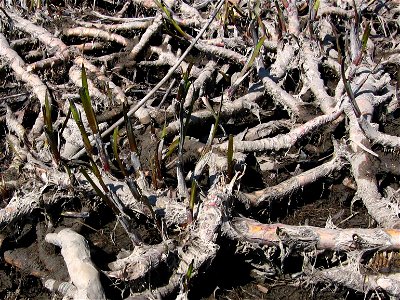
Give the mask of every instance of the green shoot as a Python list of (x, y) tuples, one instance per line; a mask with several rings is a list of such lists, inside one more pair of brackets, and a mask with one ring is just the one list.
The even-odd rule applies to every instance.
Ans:
[(108, 161), (108, 157), (103, 144), (101, 140), (99, 132), (98, 125), (89, 93), (87, 77), (84, 65), (82, 63), (82, 70), (81, 74), (82, 80), (82, 87), (79, 92), (82, 101), (82, 105), (84, 109), (88, 122), (90, 128), (94, 136), (95, 142), (98, 149), (99, 155), (104, 171), (109, 172), (110, 170), (110, 166)]
[(219, 125), (220, 117), (222, 109), (223, 99), (223, 93), (221, 96), (221, 99), (218, 111), (215, 115), (214, 113), (215, 121), (214, 126), (211, 139), (211, 144), (215, 137), (217, 129)]
[(183, 77), (179, 86), (178, 90), (177, 97), (176, 97), (180, 104), (179, 114), (180, 126), (180, 135), (178, 139), (173, 142), (169, 148), (169, 156), (176, 148), (175, 143), (178, 143), (178, 160), (180, 160), (180, 156), (182, 155), (185, 139), (188, 127), (189, 127), (190, 117), (192, 113), (194, 103), (192, 102), (185, 117), (184, 99), (186, 95), (191, 84), (189, 80), (189, 75), (192, 64), (190, 64), (186, 71), (183, 73)]
[(230, 134), (229, 137), (227, 155), (227, 162), (228, 168), (227, 175), (229, 182), (233, 177), (233, 135)]
[(53, 132), (52, 121), (52, 107), (49, 101), (48, 95), (46, 92), (45, 97), (45, 106), (41, 109), (43, 109), (44, 122), (46, 127), (48, 131)]
[(195, 179), (193, 177), (191, 187), (190, 201), (189, 202), (189, 208), (193, 219), (193, 210), (196, 202), (197, 192), (197, 184)]
[[(84, 168), (81, 168), (80, 170), (83, 175), (93, 188), (98, 196), (110, 207), (113, 208), (114, 206), (110, 200), (101, 190), (94, 182), (90, 176), (88, 174)], [(117, 213), (119, 213), (118, 211)]]
[(99, 181), (103, 189), (107, 193), (103, 193), (100, 188), (99, 188), (88, 174), (85, 169), (81, 168), (80, 170), (81, 172), (93, 188), (97, 194), (104, 202), (107, 205), (111, 208), (117, 217), (119, 222), (126, 232), (135, 246), (141, 244), (140, 240), (131, 230), (129, 224), (129, 217), (123, 212), (122, 208), (118, 202), (119, 201), (115, 194), (109, 191), (102, 181)]
[(253, 12), (255, 17), (258, 18), (260, 16), (261, 10), (261, 2), (260, 0), (256, 0), (254, 4), (253, 5)]
[[(178, 148), (178, 156), (181, 156), (183, 153), (183, 149), (185, 140), (186, 130), (187, 126), (186, 121), (184, 123), (184, 112), (183, 101), (181, 101), (180, 110), (180, 118), (179, 116), (180, 122), (180, 132)], [(187, 116), (187, 120), (189, 117), (190, 116)]]
[(160, 137), (160, 139), (164, 139), (167, 135), (167, 128), (166, 121), (165, 119), (164, 124)]
[(230, 82), (229, 76), (224, 72), (220, 70), (218, 70), (218, 73), (220, 73), (226, 82)]
[(314, 13), (315, 11), (314, 18), (317, 14), (318, 10), (320, 6), (320, 0), (315, 0), (313, 7)]
[(193, 274), (194, 264), (194, 260), (193, 258), (190, 264), (189, 264), (187, 272), (186, 272), (183, 285), (184, 285), (184, 290), (187, 291), (188, 291), (189, 287), (189, 282)]
[(98, 126), (94, 111), (89, 93), (87, 78), (87, 77), (84, 65), (82, 63), (82, 70), (81, 74), (82, 80), (82, 87), (79, 92), (82, 101), (82, 105), (84, 109), (88, 122), (89, 126), (94, 134), (98, 134)]
[(154, 159), (150, 161), (151, 167), (151, 179), (153, 187), (153, 188), (157, 190), (158, 188), (157, 171), (157, 169), (155, 161), (158, 160), (158, 154), (156, 159), (156, 157), (154, 157)]
[(134, 198), (143, 203), (148, 210), (146, 215), (151, 217), (155, 222), (155, 226), (159, 227), (159, 223), (158, 225), (156, 218), (156, 215), (152, 207), (148, 198), (144, 195), (142, 193), (140, 189), (132, 178), (128, 177), (125, 178), (125, 179), (128, 186)]
[[(235, 12), (236, 11), (240, 17), (244, 17), (245, 15), (241, 8), (240, 8), (235, 4), (231, 1), (227, 0), (229, 1), (225, 1), (224, 7), (221, 19), (222, 19), (222, 23), (224, 27), (225, 30), (228, 25), (236, 25), (237, 21), (236, 22), (237, 18)], [(254, 12), (257, 8), (257, 5), (255, 3), (253, 10)]]
[[(74, 103), (70, 100), (70, 108), (72, 116), (77, 124), (82, 136), (86, 150), (89, 155), (89, 159), (91, 166), (91, 170), (97, 179), (103, 191), (98, 187), (84, 169), (80, 168), (82, 173), (102, 200), (110, 207), (117, 216), (118, 220), (129, 236), (133, 244), (136, 245), (142, 244), (140, 240), (131, 230), (129, 224), (129, 217), (124, 212), (120, 201), (113, 191), (108, 188), (103, 179), (100, 171), (93, 159), (93, 147), (92, 147), (85, 129), (80, 115)], [(82, 87), (79, 92), (81, 97), (83, 107), (96, 144), (104, 171), (110, 171), (110, 166), (108, 160), (107, 154), (105, 151), (98, 128), (98, 125), (92, 104), (89, 94), (86, 71), (82, 64)], [(126, 174), (126, 172), (118, 155), (116, 143), (118, 133), (118, 129), (115, 130), (114, 137), (113, 150), (121, 171)]]
[(221, 99), (218, 111), (215, 115), (214, 113), (215, 120), (214, 127), (211, 139), (211, 143), (215, 137), (217, 129), (219, 125), (220, 117), (222, 109), (223, 99), (223, 93), (221, 96)]
[(157, 145), (154, 156), (154, 163), (155, 177), (158, 183), (163, 181), (161, 169), (161, 163), (159, 159), (157, 148), (158, 149), (159, 142)]
[(368, 23), (363, 33), (362, 39), (361, 43), (362, 45), (361, 49), (353, 61), (353, 64), (357, 66), (361, 63), (367, 47), (367, 44), (370, 33), (370, 23)]
[(218, 126), (219, 126), (220, 116), (222, 109), (223, 99), (223, 95), (222, 93), (219, 108), (217, 113), (214, 112), (214, 109), (213, 111), (213, 115), (215, 119), (215, 120), (212, 133), (210, 138), (207, 142), (206, 146), (203, 149), (201, 155), (202, 156), (210, 150), (211, 146), (216, 134)]
[[(180, 116), (181, 118), (181, 124), (183, 123), (184, 113), (184, 108), (183, 106), (184, 102), (184, 98), (185, 98), (191, 84), (189, 77), (190, 72), (193, 65), (194, 64), (190, 63), (187, 69), (183, 74), (183, 83), (182, 81), (183, 89), (183, 94), (182, 94), (180, 99), (177, 100), (181, 102)], [(194, 101), (192, 101), (189, 107), (187, 112), (183, 129), (183, 135), (181, 135), (181, 139), (180, 141), (182, 145), (183, 148), (183, 146), (189, 125), (190, 120), (192, 112), (193, 112)]]
[[(232, 7), (241, 17), (245, 17), (246, 16), (245, 12), (235, 3), (231, 2), (230, 3)], [(261, 2), (259, 1), (257, 1), (257, 3), (259, 6)]]
[(98, 180), (101, 186), (105, 192), (109, 192), (109, 190), (105, 183), (104, 182), (101, 174), (99, 169), (98, 168), (96, 164), (93, 160), (94, 159), (89, 158), (91, 167), (91, 170)]
[(233, 85), (229, 88), (228, 93), (228, 97), (232, 97), (241, 82), (247, 77), (249, 73), (248, 71), (252, 66), (255, 60), (258, 56), (260, 52), (264, 42), (266, 38), (266, 35), (262, 36), (258, 41), (258, 32), (257, 34), (258, 29), (253, 25), (257, 24), (253, 22), (253, 24), (252, 29), (254, 42), (257, 41), (256, 45), (253, 49), (252, 54), (245, 65), (242, 69), (238, 77), (238, 78)]
[(63, 164), (64, 169), (68, 175), (68, 178), (69, 176), (71, 186), (74, 186), (75, 181), (76, 183), (75, 177), (71, 170), (70, 166), (67, 165), (69, 164)]
[(280, 38), (287, 30), (285, 21), (283, 15), (282, 11), (277, 1), (278, 0), (275, 0), (275, 6), (278, 12), (278, 28), (280, 29), (279, 36), (280, 34)]
[(118, 153), (118, 148), (117, 150), (118, 144), (117, 142), (118, 138), (118, 128), (117, 126), (114, 130), (113, 135), (113, 140), (112, 147), (114, 156), (118, 164), (120, 170), (124, 177), (127, 177), (128, 175), (128, 174), (124, 166), (123, 165)]
[(32, 11), (40, 9), (42, 7), (41, 2), (41, 0), (31, 0), (30, 3), (29, 7), (29, 11)]
[(192, 260), (190, 264), (186, 274), (186, 278), (189, 280), (192, 276), (193, 270), (194, 260)]
[(178, 138), (176, 139), (172, 142), (168, 148), (168, 150), (164, 158), (165, 159), (169, 157), (177, 148), (180, 143), (180, 139)]
[[(225, 30), (225, 28), (229, 25), (236, 25), (237, 23), (237, 15), (240, 17), (245, 17), (246, 15), (244, 11), (236, 4), (231, 1), (227, 0), (226, 2), (225, 0), (223, 11), (221, 17), (222, 24)], [(255, 4), (253, 10), (254, 11), (258, 9), (256, 8), (257, 4)], [(258, 0), (257, 3), (261, 2)]]
[(314, 2), (313, 7), (314, 8), (309, 10), (309, 14), (308, 29), (312, 40), (316, 40), (314, 30), (313, 22), (314, 22), (318, 12), (318, 10), (320, 6), (320, 0), (313, 0)]
[(75, 105), (73, 101), (70, 101), (70, 110), (73, 117), (80, 131), (83, 141), (85, 148), (89, 156), (93, 156), (93, 148), (88, 137), (88, 135), (82, 121), (80, 114)]
[(368, 37), (369, 39), (370, 34), (370, 30), (371, 30), (370, 26), (370, 22), (369, 21), (364, 31), (362, 38), (362, 51), (365, 51), (367, 47)]
[(154, 189), (157, 189), (158, 187), (158, 185), (156, 177), (156, 173), (154, 163), (151, 159), (150, 163), (151, 173), (151, 183)]
[(189, 125), (191, 116), (193, 111), (194, 101), (192, 101), (188, 109), (188, 111), (186, 115), (184, 127), (183, 140), (183, 142), (186, 137), (187, 132)]
[(118, 128), (117, 126), (114, 130), (113, 135), (113, 145), (112, 145), (114, 156), (117, 161), (120, 170), (125, 178), (127, 184), (134, 198), (141, 202), (148, 208), (151, 215), (154, 220), (155, 218), (155, 214), (153, 209), (147, 197), (143, 196), (135, 182), (130, 178), (126, 169), (123, 165), (118, 153), (118, 142), (117, 144), (118, 136)]
[(352, 104), (357, 118), (361, 116), (361, 112), (359, 108), (357, 103), (356, 103), (354, 94), (351, 88), (351, 86), (347, 78), (346, 77), (345, 72), (344, 59), (342, 59), (341, 64), (341, 74), (342, 78), (345, 88), (347, 94)]
[(189, 88), (191, 83), (190, 84), (189, 77), (190, 73), (193, 66), (193, 62), (190, 62), (190, 63), (187, 68), (185, 72), (183, 72), (183, 80), (185, 84), (184, 88), (186, 92)]
[(188, 34), (182, 30), (182, 29), (174, 19), (171, 12), (163, 2), (162, 0), (161, 1), (157, 0), (153, 0), (156, 4), (163, 12), (167, 18), (167, 19), (173, 26), (177, 31), (180, 34), (187, 40), (192, 40), (193, 38)]
[(246, 65), (243, 69), (241, 73), (241, 76), (243, 76), (245, 72), (243, 71), (245, 70), (247, 71), (253, 64), (255, 60), (258, 56), (260, 52), (262, 46), (266, 38), (266, 36), (264, 36), (260, 38), (260, 39), (257, 43), (254, 49), (253, 50), (252, 54), (249, 61), (248, 61)]
[(138, 174), (142, 172), (142, 169), (139, 157), (140, 153), (139, 153), (137, 144), (133, 130), (133, 127), (130, 119), (127, 114), (127, 110), (128, 110), (126, 105), (124, 102), (123, 108), (123, 112), (125, 123), (128, 140), (129, 144), (131, 163), (136, 173)]
[[(121, 217), (119, 220), (129, 235), (131, 236), (131, 232), (129, 231), (129, 227), (126, 223), (127, 221), (125, 217), (125, 213), (123, 211), (123, 207), (120, 202), (120, 201), (113, 191), (109, 189), (103, 180), (102, 176), (95, 162), (90, 158), (89, 158), (91, 165), (91, 170), (97, 179), (105, 194), (101, 192), (99, 195), (108, 206), (113, 210), (116, 215)], [(85, 170), (81, 168), (81, 171), (91, 184), (94, 188), (97, 193), (101, 190), (95, 184), (90, 182), (91, 178), (87, 174), (87, 172), (85, 176)], [(105, 195), (102, 197), (102, 193)]]
[(19, 152), (13, 142), (10, 138), (8, 134), (6, 138), (7, 142), (7, 145), (10, 149), (13, 154), (21, 161), (25, 161), (24, 160)]
[(133, 131), (133, 127), (130, 119), (127, 115), (128, 108), (126, 104), (127, 103), (123, 103), (123, 113), (124, 119), (126, 126), (127, 135), (130, 149), (131, 152), (134, 152), (138, 154), (138, 149), (135, 137)]
[(68, 110), (67, 114), (63, 123), (61, 127), (59, 135), (62, 136), (62, 135), (64, 131), (71, 116), (71, 110)]
[(224, 27), (224, 29), (226, 28), (228, 21), (228, 11), (229, 7), (228, 6), (228, 1), (225, 1), (223, 9), (222, 23)]
[(354, 16), (354, 18), (355, 26), (358, 33), (359, 24), (360, 22), (360, 18), (358, 10), (356, 5), (355, 0), (351, 1), (353, 2)]
[(47, 140), (48, 144), (49, 144), (51, 153), (56, 164), (58, 166), (61, 160), (61, 157), (58, 146), (58, 137), (57, 132), (54, 131), (52, 121), (52, 107), (49, 101), (48, 95), (46, 92), (45, 99), (45, 103), (44, 107), (42, 107), (44, 119), (45, 126), (44, 127)]
[(189, 196), (184, 180), (183, 173), (183, 158), (182, 160), (184, 144), (193, 108), (194, 102), (195, 101), (191, 101), (190, 106), (186, 112), (184, 105), (184, 99), (190, 86), (189, 76), (188, 75), (190, 71), (190, 67), (183, 73), (183, 77), (180, 84), (180, 92), (177, 96), (177, 100), (180, 102), (179, 117), (179, 126), (180, 124), (179, 133), (179, 144), (178, 149), (177, 160), (176, 165), (177, 169), (178, 189), (180, 196), (185, 198)]

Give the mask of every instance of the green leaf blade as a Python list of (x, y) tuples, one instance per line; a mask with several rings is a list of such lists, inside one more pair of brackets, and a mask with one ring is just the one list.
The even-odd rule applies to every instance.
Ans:
[(233, 135), (230, 134), (229, 137), (228, 146), (227, 155), (228, 173), (227, 171), (228, 178), (230, 181), (233, 177)]
[(367, 43), (369, 38), (371, 29), (370, 24), (370, 22), (369, 22), (366, 27), (363, 34), (362, 39), (362, 51), (365, 51), (367, 47)]
[(123, 165), (118, 153), (118, 144), (117, 139), (118, 141), (118, 137), (119, 131), (117, 126), (114, 130), (113, 135), (113, 140), (112, 147), (114, 155), (114, 156), (123, 175), (126, 177), (128, 176), (127, 172)]
[(86, 131), (82, 122), (81, 117), (73, 101), (70, 101), (70, 109), (72, 116), (76, 123), (80, 131), (83, 141), (85, 148), (90, 157), (91, 156), (93, 155), (93, 147), (91, 144)]
[(84, 66), (82, 63), (82, 70), (81, 74), (82, 80), (82, 87), (79, 91), (79, 92), (84, 110), (88, 121), (88, 123), (91, 129), (94, 134), (98, 133), (98, 126), (93, 107), (89, 93), (87, 78), (86, 71)]

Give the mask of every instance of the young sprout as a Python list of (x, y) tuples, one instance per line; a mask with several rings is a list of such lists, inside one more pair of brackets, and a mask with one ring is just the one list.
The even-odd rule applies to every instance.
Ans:
[(282, 11), (277, 1), (278, 0), (275, 0), (275, 6), (278, 12), (278, 20), (279, 38), (280, 38), (287, 32), (286, 23), (284, 19)]
[(182, 160), (184, 144), (191, 116), (193, 110), (194, 100), (191, 103), (186, 113), (183, 99), (185, 98), (189, 88), (191, 84), (189, 78), (190, 70), (193, 64), (190, 64), (186, 71), (183, 74), (177, 98), (180, 104), (179, 116), (180, 126), (179, 137), (178, 154), (176, 167), (177, 167), (178, 190), (181, 197), (185, 198), (189, 197), (183, 174), (183, 158)]
[(233, 161), (233, 135), (230, 134), (229, 137), (227, 155), (227, 162), (228, 168), (227, 175), (229, 182), (233, 177), (233, 166), (234, 168)]
[(348, 96), (352, 105), (357, 118), (361, 116), (361, 112), (359, 107), (356, 101), (355, 102), (355, 97), (351, 87), (350, 83), (346, 77), (345, 72), (345, 66), (344, 59), (342, 59), (341, 64), (341, 74), (345, 89)]
[(218, 126), (219, 128), (220, 115), (222, 110), (223, 98), (223, 92), (221, 95), (221, 99), (219, 107), (217, 113), (213, 110), (211, 106), (210, 107), (210, 108), (215, 119), (214, 125), (212, 126), (212, 130), (211, 134), (208, 139), (206, 145), (203, 149), (200, 156), (203, 157), (211, 148), (212, 143), (215, 137), (217, 130)]
[(116, 160), (120, 170), (123, 175), (126, 182), (134, 198), (139, 201), (143, 203), (148, 209), (150, 213), (152, 218), (155, 220), (155, 214), (153, 209), (147, 197), (143, 195), (136, 183), (135, 183), (129, 175), (126, 169), (123, 165), (118, 152), (118, 145), (117, 141), (118, 137), (118, 128), (117, 126), (114, 130), (113, 137), (113, 141), (112, 145), (114, 156)]
[(124, 166), (123, 165), (118, 153), (118, 142), (117, 142), (119, 131), (118, 127), (117, 126), (114, 130), (113, 135), (113, 141), (112, 145), (113, 153), (118, 165), (120, 170), (124, 177), (128, 177), (128, 173)]
[(151, 161), (152, 181), (152, 183), (155, 189), (156, 189), (160, 188), (163, 182), (162, 169), (161, 162), (158, 149), (159, 149), (161, 141), (157, 141), (156, 148), (154, 152), (153, 158)]
[(260, 52), (266, 37), (264, 34), (258, 41), (253, 49), (252, 54), (247, 62), (239, 74), (238, 78), (235, 82), (229, 89), (228, 93), (229, 97), (232, 97), (242, 81), (249, 75), (249, 70), (252, 66), (255, 60), (258, 56)]
[(187, 112), (185, 112), (184, 103), (183, 99), (185, 98), (191, 84), (189, 77), (190, 72), (193, 65), (192, 62), (184, 73), (183, 71), (183, 77), (178, 91), (177, 98), (180, 104), (179, 118), (180, 120), (180, 131), (179, 144), (178, 155), (182, 155), (185, 139), (189, 125), (190, 120), (194, 105), (194, 101), (192, 101), (189, 107)]
[(367, 47), (368, 37), (369, 39), (371, 29), (370, 24), (370, 22), (368, 22), (363, 34), (362, 39), (362, 51), (365, 51)]
[(82, 121), (80, 113), (77, 109), (76, 106), (73, 101), (70, 100), (70, 109), (72, 116), (76, 123), (80, 131), (87, 154), (91, 157), (93, 156), (93, 148), (88, 137), (88, 135)]
[(312, 39), (315, 39), (315, 35), (313, 26), (313, 22), (314, 22), (318, 12), (318, 10), (320, 6), (320, 0), (315, 0), (313, 6), (313, 8), (309, 10), (309, 16), (308, 27), (310, 35)]
[(126, 103), (123, 103), (123, 115), (126, 127), (127, 134), (130, 150), (132, 152), (134, 152), (138, 154), (138, 149), (135, 137), (133, 131), (133, 127), (130, 118), (127, 116), (128, 108)]
[(193, 258), (190, 264), (189, 264), (187, 272), (186, 272), (183, 284), (184, 286), (184, 290), (186, 293), (189, 289), (189, 282), (193, 274), (194, 264), (194, 260)]
[(117, 219), (128, 235), (132, 242), (136, 246), (142, 243), (140, 239), (131, 229), (129, 216), (124, 213), (123, 207), (118, 198), (105, 184), (99, 171), (95, 163), (90, 158), (91, 164), (91, 169), (98, 181), (103, 190), (103, 191), (99, 188), (89, 175), (84, 168), (79, 169), (81, 172), (91, 185), (97, 194), (102, 199), (105, 204), (109, 206), (117, 217)]
[(370, 22), (369, 22), (364, 30), (361, 42), (361, 49), (357, 56), (354, 58), (353, 63), (353, 64), (357, 66), (361, 63), (363, 58), (366, 51), (368, 39), (370, 34)]
[[(140, 245), (141, 241), (137, 235), (133, 231), (130, 225), (130, 218), (124, 211), (124, 207), (120, 200), (114, 192), (108, 188), (104, 181), (101, 173), (93, 158), (94, 154), (93, 148), (88, 137), (86, 130), (83, 124), (81, 116), (74, 103), (70, 100), (70, 111), (80, 131), (84, 144), (86, 150), (88, 154), (90, 163), (90, 168), (101, 187), (101, 190), (88, 174), (84, 168), (79, 169), (81, 172), (105, 204), (109, 206), (115, 214), (119, 222), (126, 232), (134, 245)], [(103, 144), (99, 133), (97, 121), (89, 94), (86, 72), (84, 67), (82, 64), (82, 87), (80, 90), (80, 94), (83, 106), (89, 125), (94, 137), (96, 145), (99, 151), (100, 158), (104, 171), (110, 171), (110, 168)], [(121, 163), (118, 155), (115, 156), (122, 172), (127, 174)], [(117, 151), (114, 146), (114, 151)]]
[(314, 17), (317, 15), (318, 10), (320, 6), (320, 0), (315, 0), (313, 7), (313, 11), (315, 12)]
[(168, 158), (177, 148), (180, 142), (180, 140), (181, 139), (177, 138), (174, 140), (173, 141), (168, 148), (168, 150), (164, 157), (164, 159)]
[(111, 208), (113, 209), (114, 213), (119, 213), (118, 211), (110, 200), (101, 190), (94, 182), (84, 168), (79, 169), (86, 179), (90, 184), (96, 193), (103, 201), (105, 203)]
[(123, 107), (123, 113), (126, 129), (128, 140), (130, 152), (131, 163), (137, 175), (142, 172), (142, 169), (139, 157), (139, 153), (136, 140), (133, 131), (133, 127), (130, 119), (127, 114), (128, 109), (126, 104), (124, 102)]
[(333, 23), (331, 23), (332, 28), (336, 38), (336, 45), (338, 53), (338, 61), (341, 67), (341, 75), (344, 86), (347, 94), (353, 106), (353, 108), (357, 117), (361, 116), (361, 112), (355, 100), (355, 97), (350, 84), (345, 74), (345, 59), (340, 48), (339, 37), (337, 30)]
[(162, 10), (166, 17), (168, 21), (172, 24), (176, 31), (180, 34), (187, 40), (192, 40), (193, 38), (182, 30), (182, 29), (174, 19), (172, 14), (170, 10), (164, 3), (162, 0), (161, 1), (157, 0), (154, 0), (154, 1), (158, 7)]
[(88, 122), (90, 128), (93, 133), (94, 134), (98, 133), (98, 126), (94, 111), (89, 93), (87, 78), (86, 71), (84, 66), (82, 63), (82, 69), (81, 73), (82, 81), (82, 87), (79, 91), (82, 103)]
[(61, 158), (61, 157), (58, 145), (58, 136), (56, 131), (54, 131), (52, 121), (52, 107), (49, 101), (48, 95), (46, 92), (45, 99), (45, 104), (42, 108), (44, 119), (45, 127), (44, 125), (45, 134), (47, 139), (48, 145), (49, 143), (51, 153), (53, 157), (54, 161), (57, 166), (60, 164)]
[(195, 178), (192, 179), (191, 190), (189, 205), (189, 208), (191, 216), (192, 221), (193, 219), (193, 213), (194, 207), (196, 203), (197, 191), (197, 184)]
[(82, 63), (82, 70), (81, 74), (82, 80), (82, 87), (79, 92), (82, 101), (82, 105), (84, 109), (88, 122), (90, 128), (93, 134), (95, 141), (95, 143), (98, 149), (99, 155), (104, 171), (108, 172), (110, 171), (110, 167), (107, 154), (105, 150), (103, 142), (102, 142), (98, 127), (98, 125), (94, 111), (91, 99), (89, 93), (87, 78), (86, 71), (84, 66)]

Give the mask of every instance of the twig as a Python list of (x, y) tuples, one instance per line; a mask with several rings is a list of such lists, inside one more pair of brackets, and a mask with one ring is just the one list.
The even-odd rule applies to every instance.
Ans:
[(2, 101), (15, 98), (22, 96), (25, 96), (29, 94), (30, 93), (19, 93), (17, 94), (5, 96), (0, 98), (0, 101)]

